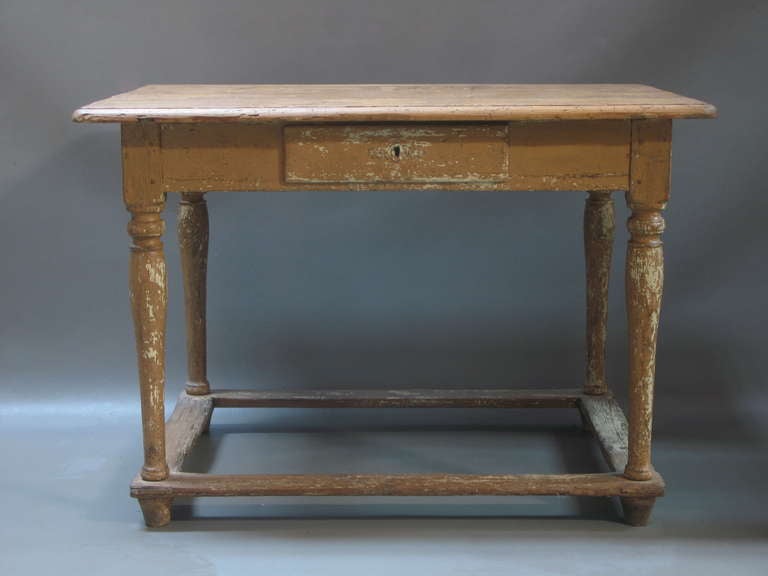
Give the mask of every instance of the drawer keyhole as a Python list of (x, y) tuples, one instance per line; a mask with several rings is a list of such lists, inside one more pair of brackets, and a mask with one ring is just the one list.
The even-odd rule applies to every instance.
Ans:
[(392, 155), (395, 160), (399, 160), (401, 156), (401, 146), (399, 145), (394, 145), (392, 148)]

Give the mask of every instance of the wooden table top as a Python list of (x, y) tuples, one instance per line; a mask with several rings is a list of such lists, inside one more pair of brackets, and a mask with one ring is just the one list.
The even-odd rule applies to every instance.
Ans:
[(167, 84), (146, 86), (89, 104), (75, 111), (72, 118), (78, 122), (133, 122), (144, 119), (166, 122), (261, 122), (425, 121), (494, 121), (584, 119), (681, 118), (710, 118), (716, 115), (715, 107), (706, 103), (648, 86), (635, 84), (418, 84), (396, 85), (354, 84), (249, 85)]

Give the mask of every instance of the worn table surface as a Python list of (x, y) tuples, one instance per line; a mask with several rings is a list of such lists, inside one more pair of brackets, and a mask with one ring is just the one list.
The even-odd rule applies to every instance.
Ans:
[[(168, 524), (174, 498), (205, 496), (352, 496), (566, 495), (620, 498), (626, 523), (636, 526), (647, 525), (656, 498), (664, 494), (664, 482), (651, 463), (651, 442), (657, 335), (663, 285), (663, 211), (668, 201), (673, 118), (712, 117), (716, 109), (708, 104), (642, 85), (197, 85), (148, 86), (86, 106), (73, 114), (76, 121), (122, 122), (123, 199), (132, 217), (127, 229), (132, 239), (129, 284), (136, 335), (145, 462), (130, 491), (140, 504), (148, 527)], [(586, 274), (586, 368), (582, 386), (548, 393), (520, 390), (405, 390), (396, 386), (387, 391), (325, 390), (297, 394), (212, 388), (207, 375), (206, 288), (209, 229), (206, 192), (303, 190), (567, 190), (588, 192), (583, 221)], [(577, 409), (603, 451), (609, 472), (572, 474), (211, 474), (184, 471), (184, 460), (208, 428), (214, 408), (259, 406), (308, 407), (568, 407)], [(169, 192), (180, 192), (178, 231), (187, 324), (187, 385), (167, 423), (164, 410), (167, 289), (162, 216)], [(615, 222), (612, 191), (625, 190), (629, 210), (625, 281), (629, 353), (629, 419), (614, 398), (606, 380), (607, 304)]]
[(85, 122), (131, 122), (143, 119), (156, 119), (164, 121), (301, 121), (324, 120), (374, 121), (396, 120), (409, 121), (505, 120), (673, 118), (694, 118), (713, 117), (716, 113), (713, 105), (648, 86), (635, 84), (502, 84), (314, 85), (236, 85), (181, 84), (177, 85), (149, 85), (84, 106), (75, 112), (74, 120)]

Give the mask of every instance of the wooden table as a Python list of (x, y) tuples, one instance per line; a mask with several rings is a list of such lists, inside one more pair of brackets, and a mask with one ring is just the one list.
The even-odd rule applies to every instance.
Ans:
[[(663, 282), (662, 216), (669, 194), (672, 119), (715, 117), (714, 106), (643, 85), (151, 85), (84, 106), (73, 114), (77, 122), (119, 122), (122, 128), (123, 198), (131, 217), (130, 295), (135, 325), (144, 444), (144, 464), (130, 489), (141, 505), (147, 526), (161, 526), (170, 522), (172, 498), (184, 496), (353, 495), (559, 495), (620, 497), (628, 524), (646, 525), (655, 499), (663, 494), (664, 482), (651, 465), (651, 429), (657, 331)], [(583, 220), (587, 284), (586, 375), (583, 387), (561, 390), (401, 390), (243, 391), (211, 389), (206, 372), (206, 282), (209, 219), (204, 194), (211, 191), (370, 190), (427, 190), (432, 189), (492, 191), (548, 190), (588, 192)], [(478, 475), (448, 474), (410, 475), (217, 475), (182, 472), (183, 459), (208, 426), (214, 407), (557, 407), (577, 407), (600, 444), (612, 472), (584, 474)], [(625, 284), (629, 334), (629, 423), (609, 390), (605, 376), (607, 295), (614, 226), (612, 191), (625, 191), (630, 211)], [(168, 192), (180, 193), (178, 228), (185, 296), (188, 363), (188, 383), (167, 423), (164, 418), (166, 283), (162, 214)]]

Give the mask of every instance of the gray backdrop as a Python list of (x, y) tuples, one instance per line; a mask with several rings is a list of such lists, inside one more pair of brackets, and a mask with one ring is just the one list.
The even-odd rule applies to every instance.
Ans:
[[(337, 0), (219, 1), (1, 0), (0, 13), (0, 263), (3, 274), (0, 307), (0, 415), (3, 425), (47, 429), (69, 414), (75, 423), (108, 424), (124, 418), (117, 449), (104, 446), (104, 462), (124, 458), (120, 475), (105, 464), (104, 502), (125, 501), (125, 483), (140, 463), (133, 340), (127, 294), (128, 222), (120, 197), (119, 129), (113, 125), (74, 125), (68, 118), (77, 106), (149, 83), (642, 82), (714, 103), (721, 113), (716, 121), (676, 121), (672, 189), (665, 236), (667, 273), (658, 362), (656, 442), (677, 477), (667, 501), (669, 521), (689, 513), (689, 529), (707, 523), (705, 511), (723, 490), (736, 490), (738, 506), (723, 531), (763, 543), (767, 522), (754, 511), (767, 503), (757, 489), (766, 466), (764, 327), (768, 271), (764, 265), (768, 124), (765, 120), (768, 5), (760, 1), (511, 1), (397, 0), (362, 2)], [(210, 194), (209, 377), (217, 387), (428, 386), (567, 386), (581, 384), (583, 369), (584, 294), (581, 223), (582, 193), (388, 193), (317, 193)], [(182, 300), (175, 232), (176, 197), (169, 194), (167, 248), (169, 264), (168, 396), (173, 399), (184, 381)], [(617, 233), (610, 301), (609, 377), (623, 398), (626, 368), (623, 275), (626, 209), (617, 193)], [(388, 410), (379, 416), (357, 413), (361, 423), (450, 425), (473, 417), (450, 411), (415, 417)], [(6, 457), (24, 463), (31, 449), (11, 435)], [(118, 520), (138, 530), (138, 519), (130, 501)], [(319, 425), (338, 413), (295, 414)], [(76, 445), (88, 453), (90, 433)], [(71, 451), (54, 450), (66, 462)], [(81, 526), (83, 539), (94, 529)]]

